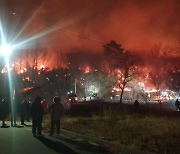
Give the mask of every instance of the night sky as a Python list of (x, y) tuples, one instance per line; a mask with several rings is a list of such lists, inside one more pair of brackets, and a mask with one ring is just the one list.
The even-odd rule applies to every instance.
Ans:
[(112, 40), (116, 40), (120, 44), (126, 49), (141, 51), (149, 51), (156, 44), (160, 43), (164, 46), (174, 46), (180, 39), (180, 0), (102, 0), (0, 0), (0, 16), (2, 24), (5, 28), (8, 39), (11, 40), (16, 37), (19, 32), (22, 31), (15, 41), (16, 42), (21, 41), (26, 38), (33, 36), (39, 33), (54, 30), (46, 35), (36, 40), (31, 42), (30, 46), (31, 48), (39, 46), (44, 47), (48, 47), (53, 52), (62, 52), (73, 46), (88, 48), (94, 51), (103, 51), (102, 45)]

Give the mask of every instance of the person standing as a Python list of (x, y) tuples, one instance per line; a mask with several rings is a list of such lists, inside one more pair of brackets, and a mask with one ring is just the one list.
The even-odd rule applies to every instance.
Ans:
[(42, 99), (38, 96), (37, 96), (34, 102), (34, 104), (33, 102), (31, 107), (32, 121), (32, 132), (35, 137), (37, 135), (40, 136), (42, 135), (42, 125), (43, 115), (44, 113), (43, 108), (41, 102)]
[(54, 133), (55, 126), (56, 126), (57, 134), (58, 136), (60, 133), (60, 120), (62, 116), (64, 113), (64, 107), (61, 103), (61, 98), (59, 96), (55, 96), (53, 99), (53, 103), (54, 102), (50, 107), (49, 109), (51, 114), (51, 126), (50, 135), (53, 135)]
[(1, 115), (2, 123), (2, 127), (6, 127), (5, 121), (8, 113), (8, 109), (9, 107), (8, 102), (6, 98), (5, 98), (3, 99), (2, 100), (0, 105)]
[(25, 123), (24, 123), (27, 112), (26, 107), (27, 101), (28, 100), (24, 99), (21, 104), (20, 107), (21, 121), (21, 125), (25, 125)]
[(139, 105), (139, 104), (138, 100), (135, 100), (134, 105), (135, 112), (137, 112)]
[(177, 112), (178, 111), (180, 110), (180, 103), (178, 99), (176, 99), (175, 104)]
[(27, 113), (26, 114), (26, 121), (29, 122), (30, 120), (31, 110), (30, 112), (31, 108), (32, 102), (30, 97), (29, 99), (26, 103), (26, 105), (25, 103)]

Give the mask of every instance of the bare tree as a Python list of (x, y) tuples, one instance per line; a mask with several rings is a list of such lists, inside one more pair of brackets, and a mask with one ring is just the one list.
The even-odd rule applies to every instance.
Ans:
[(137, 59), (138, 58), (134, 55), (130, 54), (130, 52), (124, 50), (121, 46), (122, 45), (117, 44), (115, 41), (111, 40), (109, 44), (104, 45), (104, 53), (107, 58), (109, 65), (111, 65), (113, 69), (120, 69), (120, 75), (118, 75), (118, 85), (121, 91), (120, 96), (120, 101), (118, 102), (122, 103), (123, 93), (124, 95), (124, 90), (128, 83), (133, 80), (134, 76), (137, 74), (136, 70), (135, 63)]
[(124, 95), (124, 90), (128, 83), (133, 80), (135, 76), (137, 73), (136, 67), (134, 66), (135, 62), (129, 54), (126, 53), (122, 55), (122, 58), (120, 64), (120, 69), (122, 70), (122, 74), (123, 75), (119, 76), (118, 82), (120, 90), (121, 88), (120, 101), (118, 102), (122, 103), (123, 93)]

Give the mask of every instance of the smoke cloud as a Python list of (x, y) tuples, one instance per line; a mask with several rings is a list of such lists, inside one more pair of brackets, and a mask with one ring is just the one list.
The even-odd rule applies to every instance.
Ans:
[(136, 50), (149, 50), (156, 44), (161, 42), (164, 45), (175, 45), (180, 39), (180, 0), (129, 0), (131, 1), (123, 0), (49, 0), (31, 0), (27, 1), (15, 0), (1, 0), (1, 13), (2, 19), (6, 22), (6, 26), (9, 30), (10, 35), (16, 35), (25, 26), (24, 30), (18, 38), (20, 40), (38, 33), (39, 32), (46, 31), (54, 28), (55, 30), (51, 33), (42, 37), (35, 41), (36, 45), (38, 41), (41, 46), (54, 49), (50, 51), (60, 52), (67, 51), (69, 47), (75, 46), (78, 47), (84, 47), (92, 49), (92, 51), (103, 51), (102, 45), (112, 40), (116, 40), (117, 43), (121, 44), (125, 49)]

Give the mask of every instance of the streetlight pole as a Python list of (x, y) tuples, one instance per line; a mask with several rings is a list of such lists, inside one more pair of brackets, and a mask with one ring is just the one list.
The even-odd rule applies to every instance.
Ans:
[(77, 85), (76, 78), (75, 81), (75, 95), (76, 93), (77, 87), (76, 83)]
[(13, 120), (15, 123), (15, 118), (14, 120), (15, 116), (13, 115), (15, 115), (14, 102), (13, 104), (14, 90), (14, 85), (12, 81), (12, 76), (10, 70), (11, 72), (10, 65), (10, 61), (9, 63), (10, 59), (9, 61), (10, 57), (9, 59), (11, 53), (12, 53), (13, 48), (5, 42), (5, 39), (0, 46), (0, 54), (4, 57), (5, 61), (5, 62), (7, 69), (9, 84), (9, 95), (11, 110), (12, 117), (11, 121), (11, 125), (13, 124)]

